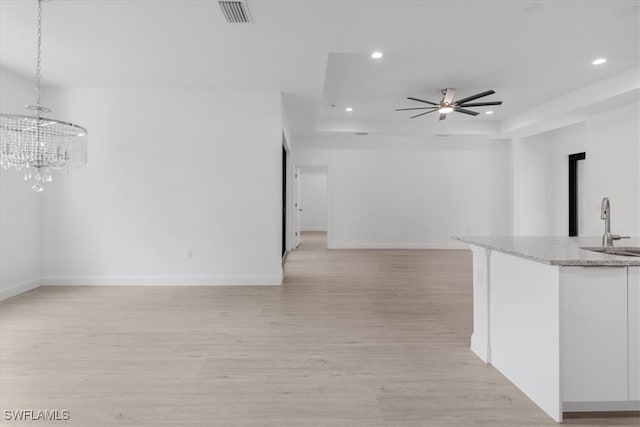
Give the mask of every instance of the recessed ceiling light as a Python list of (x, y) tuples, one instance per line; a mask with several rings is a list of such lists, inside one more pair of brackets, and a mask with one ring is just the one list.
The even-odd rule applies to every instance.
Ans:
[(485, 114), (490, 115), (494, 113), (493, 111), (486, 111)]
[(351, 107), (346, 107), (345, 110), (347, 112), (352, 112), (353, 110), (353, 108)]
[(599, 65), (603, 64), (607, 62), (607, 59), (605, 58), (597, 58), (591, 63), (594, 65)]
[(379, 51), (378, 51), (371, 53), (371, 58), (375, 59), (379, 59), (383, 57), (383, 53)]
[(440, 107), (438, 111), (443, 114), (447, 114), (454, 111), (455, 110), (451, 107)]

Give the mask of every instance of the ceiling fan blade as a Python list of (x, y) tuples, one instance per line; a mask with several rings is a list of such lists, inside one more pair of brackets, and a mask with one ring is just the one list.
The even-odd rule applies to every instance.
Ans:
[(414, 116), (410, 117), (411, 119), (427, 114), (438, 110), (434, 109), (433, 110), (422, 113)]
[(473, 100), (490, 95), (495, 93), (495, 91), (491, 90), (490, 90), (465, 98), (456, 101), (456, 104), (460, 105)]
[(415, 107), (413, 108), (405, 108), (395, 109), (395, 111), (399, 111), (414, 110), (434, 109), (439, 108), (437, 107)]
[(439, 116), (439, 120), (445, 120), (447, 115), (448, 114), (442, 113)]
[(472, 107), (485, 106), (498, 105), (502, 105), (502, 101), (496, 101), (494, 102), (484, 102), (476, 103), (458, 104), (458, 106), (463, 107)]
[(412, 97), (407, 97), (407, 99), (420, 102), (426, 103), (431, 105), (438, 106), (439, 104), (424, 100)]
[(480, 113), (473, 111), (460, 108), (455, 108), (454, 111), (470, 115), (475, 116), (479, 115)]
[(447, 88), (444, 95), (443, 102), (445, 104), (451, 104), (453, 100), (456, 90), (455, 88)]

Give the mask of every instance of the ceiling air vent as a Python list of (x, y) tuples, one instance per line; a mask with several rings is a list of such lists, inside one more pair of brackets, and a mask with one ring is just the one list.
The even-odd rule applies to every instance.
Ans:
[(218, 1), (219, 5), (222, 12), (225, 18), (228, 23), (250, 23), (251, 21), (248, 8), (246, 1)]

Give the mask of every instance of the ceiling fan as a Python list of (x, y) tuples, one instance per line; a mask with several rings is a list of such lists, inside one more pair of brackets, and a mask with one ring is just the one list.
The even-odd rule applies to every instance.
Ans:
[(429, 110), (411, 117), (411, 119), (436, 111), (440, 112), (439, 120), (445, 120), (448, 113), (457, 112), (475, 116), (481, 113), (465, 109), (468, 107), (475, 107), (497, 105), (501, 105), (503, 101), (479, 102), (475, 103), (469, 102), (496, 93), (492, 90), (490, 90), (474, 95), (455, 101), (453, 101), (456, 89), (452, 88), (448, 88), (440, 90), (443, 96), (442, 100), (438, 103), (412, 97), (408, 97), (407, 99), (424, 103), (431, 105), (430, 107), (402, 108), (394, 110), (396, 111), (417, 110)]

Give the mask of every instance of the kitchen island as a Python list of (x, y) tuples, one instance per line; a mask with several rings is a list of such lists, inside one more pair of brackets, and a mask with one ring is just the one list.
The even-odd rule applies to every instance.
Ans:
[[(459, 241), (469, 244), (473, 253), (473, 292), (474, 328), (470, 347), (482, 360), (496, 368), (556, 421), (562, 421), (563, 412), (607, 411), (640, 411), (640, 257), (630, 257), (589, 251), (581, 248), (601, 246), (599, 238), (539, 237), (455, 237)], [(635, 238), (617, 246), (640, 246), (640, 239)]]

